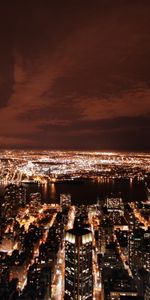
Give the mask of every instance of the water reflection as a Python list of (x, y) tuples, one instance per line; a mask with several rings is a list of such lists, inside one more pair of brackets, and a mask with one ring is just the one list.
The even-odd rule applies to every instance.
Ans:
[(55, 202), (56, 196), (56, 190), (55, 183), (51, 183), (50, 185), (49, 183), (50, 194), (52, 202)]
[[(59, 203), (60, 194), (63, 193), (71, 194), (72, 202), (74, 204), (89, 204), (96, 203), (98, 198), (100, 200), (113, 195), (121, 195), (124, 201), (137, 200), (135, 201), (142, 200), (146, 199), (145, 187), (144, 183), (142, 184), (136, 184), (130, 180), (120, 180), (100, 178), (99, 181), (86, 181), (82, 183), (46, 183), (41, 185), (33, 184), (26, 184), (27, 192), (27, 196), (29, 200), (29, 194), (35, 192), (41, 192), (42, 202), (51, 203)], [(4, 192), (4, 186), (0, 186), (0, 194), (2, 195)]]
[(130, 180), (116, 180), (112, 179), (110, 180), (102, 179), (98, 181), (100, 182), (94, 181), (89, 181), (82, 183), (51, 183), (47, 185), (47, 192), (46, 191), (46, 187), (41, 186), (41, 191), (42, 197), (46, 202), (51, 203), (55, 202), (59, 203), (60, 194), (63, 193), (71, 194), (73, 204), (85, 204), (85, 203), (89, 204), (96, 203), (98, 197), (100, 200), (113, 195), (121, 195), (124, 201), (129, 201), (135, 199), (135, 193), (138, 200), (145, 200), (145, 186), (136, 186), (131, 184)]

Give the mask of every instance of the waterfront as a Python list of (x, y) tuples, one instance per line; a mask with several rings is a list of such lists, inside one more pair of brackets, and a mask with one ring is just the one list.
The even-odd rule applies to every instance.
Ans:
[[(71, 295), (73, 283), (70, 290), (70, 283), (75, 273), (72, 264), (70, 266), (70, 256), (74, 258), (74, 241), (78, 242), (78, 235), (82, 234), (82, 240), (86, 259), (86, 268), (81, 276), (88, 276), (88, 286), (91, 284), (90, 299), (97, 300), (111, 299), (106, 296), (112, 293), (112, 289), (109, 285), (109, 273), (114, 286), (120, 294), (132, 295), (131, 285), (134, 287), (134, 296), (147, 294), (147, 288), (140, 289), (140, 283), (147, 284), (147, 280), (140, 277), (141, 265), (144, 271), (148, 273), (150, 269), (149, 260), (149, 228), (150, 222), (149, 218), (150, 182), (150, 155), (111, 153), (92, 153), (60, 152), (54, 153), (18, 152), (14, 151), (10, 153), (5, 152), (1, 154), (0, 168), (1, 224), (1, 263), (3, 267), (3, 277), (7, 271), (11, 278), (5, 289), (5, 294), (9, 293), (7, 286), (11, 283), (13, 279), (18, 278), (14, 287), (17, 300), (34, 299), (43, 292), (41, 299), (64, 300), (66, 295)], [(79, 254), (78, 266), (82, 265), (83, 259), (81, 248)], [(118, 277), (116, 283), (116, 274), (121, 274), (121, 281)], [(45, 276), (44, 291), (43, 288), (43, 276)]]
[[(60, 194), (62, 193), (67, 194), (71, 194), (72, 204), (76, 205), (87, 204), (92, 204), (96, 203), (99, 198), (100, 202), (102, 200), (113, 195), (122, 197), (124, 202), (133, 201), (141, 201), (146, 199), (146, 195), (145, 182), (139, 182), (134, 183), (129, 180), (121, 179), (117, 180), (107, 179), (103, 179), (100, 181), (95, 181), (89, 180), (82, 182), (76, 183), (72, 182), (54, 183), (36, 184), (32, 183), (28, 184), (24, 184), (27, 190), (27, 199), (29, 198), (29, 194), (33, 192), (40, 192), (41, 194), (42, 202), (49, 203), (59, 203)], [(1, 184), (0, 189), (1, 196), (2, 195), (5, 187)]]

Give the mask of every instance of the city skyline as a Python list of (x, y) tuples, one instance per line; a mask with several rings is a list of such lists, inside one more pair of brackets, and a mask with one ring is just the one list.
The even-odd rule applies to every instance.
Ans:
[(0, 267), (0, 299), (15, 300), (109, 300), (150, 300), (150, 295), (150, 164), (150, 154), (142, 153), (122, 153), (75, 151), (54, 151), (2, 150), (0, 154)]
[(14, 0), (11, 4), (2, 0), (0, 15), (1, 20), (0, 37), (1, 41), (0, 60), (0, 142), (1, 148), (28, 149), (34, 148), (53, 149), (131, 150), (140, 151), (150, 151), (150, 143), (148, 137), (150, 124), (149, 120), (150, 112), (149, 100), (150, 96), (150, 12), (150, 2), (146, 0), (140, 1), (126, 0), (110, 1), (106, 0), (98, 1), (50, 1), (46, 2), (33, 0), (28, 2)]

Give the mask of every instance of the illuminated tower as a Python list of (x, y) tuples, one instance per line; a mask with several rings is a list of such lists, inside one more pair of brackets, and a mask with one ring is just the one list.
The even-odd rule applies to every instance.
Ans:
[(65, 300), (93, 300), (93, 287), (92, 264), (92, 234), (89, 230), (79, 227), (81, 228), (70, 229), (72, 230), (67, 231), (65, 241), (65, 296)]

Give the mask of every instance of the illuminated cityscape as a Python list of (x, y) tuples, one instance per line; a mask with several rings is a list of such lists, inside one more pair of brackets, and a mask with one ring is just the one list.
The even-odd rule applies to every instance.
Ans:
[(150, 165), (149, 163), (150, 157), (149, 153), (145, 154), (126, 153), (92, 152), (59, 151), (1, 151), (0, 162), (0, 182), (7, 184), (12, 183), (16, 183), (29, 181), (35, 181), (41, 183), (76, 180), (83, 180), (88, 178), (97, 180), (101, 180), (101, 178), (129, 178), (131, 181), (136, 178), (141, 181), (146, 177), (150, 170)]
[[(82, 300), (91, 299), (95, 300), (150, 299), (150, 216), (150, 154), (85, 152), (17, 151), (1, 151), (0, 158), (1, 198), (0, 213), (0, 299), (12, 299), (23, 300), (33, 299), (54, 300), (73, 299)], [(106, 191), (102, 198), (99, 192), (96, 199), (91, 197), (91, 202), (86, 203), (86, 189), (91, 182), (100, 185), (107, 181), (115, 182), (118, 188), (114, 189), (113, 194)], [(123, 196), (121, 188), (121, 182), (126, 182), (130, 189), (143, 190), (142, 199), (139, 195), (134, 199)], [(77, 188), (80, 194), (81, 187), (85, 187), (84, 203), (77, 199), (75, 204), (72, 198), (72, 194), (68, 191), (63, 191), (64, 186)], [(56, 187), (60, 186), (62, 190), (57, 200), (53, 201)], [(50, 187), (52, 199), (43, 197)]]
[(47, 0), (10, 1), (2, 0), (0, 7), (0, 180), (0, 300), (150, 300), (150, 116), (150, 0)]

